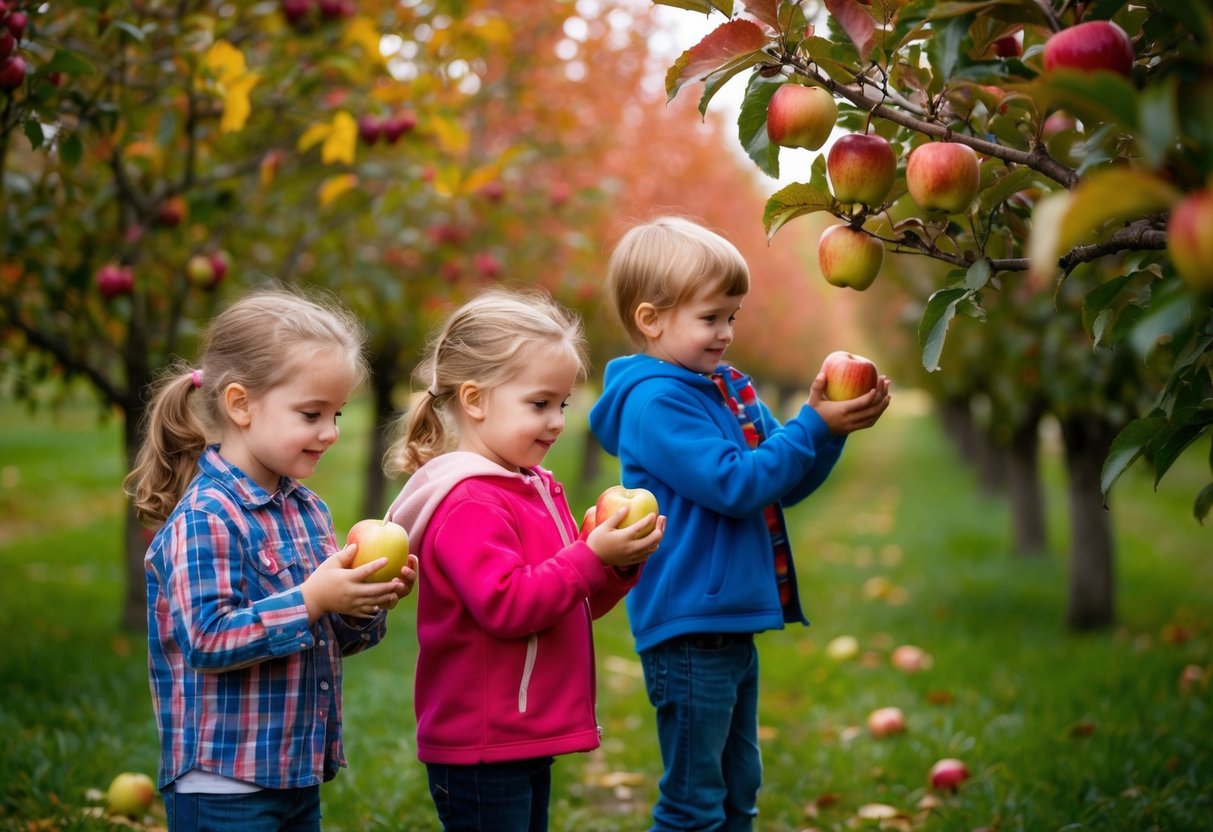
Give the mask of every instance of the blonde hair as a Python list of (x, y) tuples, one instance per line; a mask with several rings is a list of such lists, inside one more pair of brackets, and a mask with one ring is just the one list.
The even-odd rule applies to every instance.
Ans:
[(460, 386), (469, 381), (486, 391), (510, 380), (532, 355), (525, 348), (535, 346), (563, 350), (577, 362), (578, 380), (584, 379), (588, 364), (586, 343), (580, 319), (544, 292), (493, 288), (479, 294), (454, 311), (432, 339), (414, 375), (424, 391), (412, 394), (406, 413), (398, 421), (398, 435), (384, 456), (384, 470), (390, 475), (413, 472), (432, 459), (450, 450), (456, 440), (444, 406), (457, 397)]
[(239, 384), (254, 395), (273, 389), (320, 350), (333, 350), (346, 357), (359, 385), (369, 372), (362, 351), (366, 333), (360, 322), (335, 302), (310, 299), (293, 290), (272, 287), (247, 293), (214, 318), (202, 336), (199, 363), (193, 368), (178, 360), (152, 385), (152, 398), (141, 426), (143, 439), (133, 467), (123, 484), (141, 522), (148, 527), (163, 524), (197, 472), (197, 463), (208, 443), (208, 432), (218, 429), (223, 420), (222, 394), (231, 383)]
[(650, 303), (659, 310), (669, 309), (687, 301), (703, 289), (732, 296), (748, 294), (750, 286), (749, 268), (737, 248), (722, 236), (691, 220), (675, 216), (665, 216), (635, 226), (626, 232), (616, 245), (608, 262), (606, 284), (608, 297), (630, 340), (642, 348), (646, 342), (635, 321), (635, 310), (643, 303)]

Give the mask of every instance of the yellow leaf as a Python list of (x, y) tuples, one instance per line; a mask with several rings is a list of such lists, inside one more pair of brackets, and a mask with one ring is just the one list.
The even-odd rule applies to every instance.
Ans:
[(341, 40), (342, 46), (355, 45), (360, 47), (368, 58), (378, 63), (383, 63), (383, 56), (380, 47), (382, 36), (371, 18), (360, 15), (351, 19), (347, 24)]
[(297, 145), (297, 149), (302, 153), (307, 151), (312, 147), (326, 139), (333, 129), (331, 125), (326, 123), (318, 123), (310, 126), (299, 139)]
[(1173, 186), (1148, 172), (1126, 168), (1110, 168), (1096, 171), (1084, 177), (1072, 191), (1072, 200), (1060, 225), (1057, 253), (1059, 257), (1076, 245), (1092, 242), (1099, 237), (1101, 230), (1110, 224), (1114, 226), (1142, 218), (1152, 213), (1164, 211), (1180, 196)]
[(204, 62), (207, 69), (219, 82), (226, 84), (231, 80), (243, 76), (247, 71), (245, 58), (241, 52), (230, 43), (226, 41), (218, 41), (207, 51)]
[(1060, 231), (1061, 223), (1072, 203), (1072, 193), (1062, 190), (1047, 195), (1038, 202), (1033, 210), (1032, 224), (1026, 249), (1029, 259), (1029, 282), (1039, 290), (1056, 278), (1060, 271), (1058, 260), (1060, 256)]
[(513, 31), (507, 22), (499, 16), (492, 16), (476, 21), (474, 28), (474, 32), (487, 43), (494, 46), (507, 46), (513, 41)]
[(454, 197), (458, 192), (461, 179), (461, 171), (457, 165), (445, 165), (439, 168), (433, 181), (433, 186), (436, 194), (445, 197)]
[(490, 182), (497, 180), (500, 176), (500, 169), (498, 165), (486, 165), (472, 171), (464, 180), (462, 186), (463, 193), (468, 194), (476, 192)]
[(347, 173), (330, 177), (323, 182), (318, 191), (318, 197), (319, 203), (322, 207), (330, 204), (342, 195), (356, 186), (359, 178), (353, 174)]
[(326, 164), (336, 163), (353, 164), (355, 159), (355, 153), (358, 135), (357, 123), (353, 116), (344, 111), (338, 111), (334, 117), (331, 131), (325, 139), (322, 148), (322, 162)]
[(448, 117), (435, 114), (430, 125), (437, 137), (440, 148), (448, 154), (459, 155), (465, 152), (469, 143), (469, 138), (462, 125)]
[(237, 79), (228, 80), (225, 84), (226, 92), (220, 126), (221, 134), (241, 130), (245, 124), (251, 112), (250, 94), (252, 89), (258, 82), (260, 76), (256, 73), (248, 73)]

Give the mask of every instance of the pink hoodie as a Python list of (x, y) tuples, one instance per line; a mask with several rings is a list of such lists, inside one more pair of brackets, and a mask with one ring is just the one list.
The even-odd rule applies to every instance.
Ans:
[(419, 650), (415, 679), (418, 757), (422, 762), (458, 765), (505, 761), (591, 750), (599, 745), (591, 620), (608, 612), (637, 580), (604, 565), (585, 542), (581, 542), (561, 486), (546, 469), (518, 475), (475, 453), (450, 452), (427, 463), (410, 478), (388, 512), (389, 518), (407, 528), (419, 561), (417, 634)]

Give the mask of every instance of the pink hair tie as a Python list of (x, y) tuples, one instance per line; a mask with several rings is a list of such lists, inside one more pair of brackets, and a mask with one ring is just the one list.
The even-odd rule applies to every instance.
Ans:
[(194, 388), (201, 388), (203, 383), (203, 375), (202, 370), (197, 369), (190, 372), (191, 378)]

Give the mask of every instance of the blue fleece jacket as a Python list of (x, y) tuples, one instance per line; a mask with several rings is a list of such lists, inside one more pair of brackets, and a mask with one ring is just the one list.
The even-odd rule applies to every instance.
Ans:
[(818, 413), (806, 404), (783, 426), (760, 401), (765, 439), (756, 449), (749, 449), (737, 419), (710, 378), (644, 354), (614, 359), (606, 367), (603, 393), (589, 415), (591, 429), (607, 451), (621, 460), (623, 485), (651, 489), (668, 520), (666, 534), (657, 552), (647, 562), (637, 585), (626, 599), (636, 650), (643, 651), (676, 636), (694, 633), (749, 633), (782, 628), (784, 623), (775, 577), (773, 549), (764, 516), (766, 505), (788, 506), (799, 502), (823, 483), (841, 454), (845, 439), (832, 434)]

